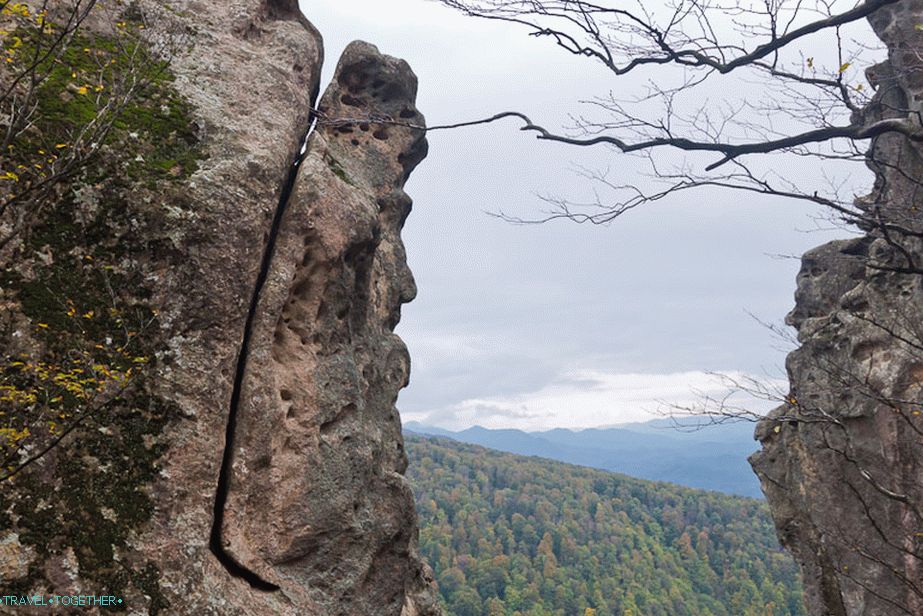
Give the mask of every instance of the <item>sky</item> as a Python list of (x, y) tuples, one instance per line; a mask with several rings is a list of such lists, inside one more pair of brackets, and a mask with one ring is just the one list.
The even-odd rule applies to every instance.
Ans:
[[(405, 186), (415, 205), (402, 233), (419, 291), (416, 299), (405, 307), (397, 333), (407, 342), (412, 358), (411, 382), (397, 401), (403, 418), (454, 430), (476, 425), (529, 430), (596, 427), (649, 419), (671, 405), (693, 405), (702, 395), (721, 396), (727, 387), (714, 373), (764, 380), (784, 390), (784, 355), (792, 346), (774, 335), (765, 324), (779, 324), (791, 308), (798, 261), (792, 256), (845, 233), (818, 220), (819, 212), (801, 203), (713, 189), (694, 190), (635, 210), (604, 227), (556, 221), (541, 225), (514, 225), (489, 214), (500, 212), (530, 218), (547, 208), (539, 195), (586, 198), (594, 187), (573, 168), (610, 169), (614, 178), (629, 181), (647, 169), (639, 160), (602, 148), (578, 148), (534, 140), (511, 122), (428, 134), (430, 152)], [(329, 81), (341, 50), (353, 39), (369, 40), (385, 53), (406, 59), (419, 77), (418, 107), (431, 125), (485, 117), (504, 110), (517, 109), (557, 130), (569, 124), (569, 114), (580, 113), (580, 100), (605, 93), (638, 90), (646, 76), (615, 79), (599, 65), (566, 54), (512, 26), (467, 18), (428, 0), (301, 0), (302, 10), (324, 36), (326, 59), (323, 82)], [(812, 180), (817, 170), (785, 159), (777, 170), (784, 177)]]

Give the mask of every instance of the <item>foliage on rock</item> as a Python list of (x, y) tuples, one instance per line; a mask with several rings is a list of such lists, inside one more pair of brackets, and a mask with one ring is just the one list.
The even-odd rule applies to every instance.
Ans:
[(156, 438), (171, 413), (170, 405), (149, 394), (150, 367), (168, 359), (159, 333), (158, 306), (152, 305), (143, 267), (152, 254), (169, 254), (169, 211), (162, 205), (169, 196), (172, 208), (183, 205), (179, 183), (195, 171), (200, 154), (188, 104), (176, 93), (164, 48), (144, 41), (144, 17), (131, 7), (116, 10), (95, 2), (76, 2), (62, 14), (34, 10), (25, 4), (7, 3), (2, 8), (0, 42), (4, 55), (2, 74), (8, 117), (0, 160), (0, 330), (0, 374), (0, 527), (16, 531), (19, 543), (37, 556), (26, 574), (12, 584), (21, 591), (48, 588), (47, 575), (55, 567), (96, 583), (95, 593), (146, 595), (150, 614), (167, 607), (157, 588), (154, 564), (128, 556), (130, 533), (150, 516), (152, 502), (144, 487), (157, 474), (157, 460), (163, 451)]

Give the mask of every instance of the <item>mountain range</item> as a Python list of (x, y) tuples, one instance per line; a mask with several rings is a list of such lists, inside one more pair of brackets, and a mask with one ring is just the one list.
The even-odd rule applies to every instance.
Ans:
[(438, 436), (515, 454), (540, 457), (624, 474), (643, 479), (671, 482), (685, 486), (751, 497), (762, 498), (759, 482), (745, 459), (759, 447), (753, 437), (753, 423), (743, 421), (695, 428), (703, 423), (697, 418), (659, 419), (647, 422), (580, 430), (558, 429), (530, 432), (514, 429), (490, 429), (478, 426), (459, 431), (452, 431), (411, 421), (404, 424), (404, 431), (421, 435)]

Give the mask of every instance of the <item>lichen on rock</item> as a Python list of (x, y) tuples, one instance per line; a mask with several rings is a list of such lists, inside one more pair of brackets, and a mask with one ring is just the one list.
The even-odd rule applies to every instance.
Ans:
[[(160, 593), (156, 562), (145, 554), (126, 559), (131, 535), (150, 518), (155, 505), (146, 489), (157, 473), (157, 460), (162, 453), (161, 432), (174, 410), (170, 402), (150, 393), (162, 330), (145, 272), (152, 254), (162, 250), (165, 261), (174, 256), (162, 246), (163, 213), (150, 187), (156, 185), (159, 197), (181, 200), (180, 184), (194, 172), (202, 156), (188, 106), (174, 87), (174, 77), (162, 59), (151, 55), (141, 39), (131, 34), (138, 24), (126, 16), (120, 32), (78, 31), (68, 48), (43, 70), (33, 124), (13, 140), (3, 160), (4, 167), (19, 170), (12, 192), (4, 192), (2, 266), (3, 356), (0, 360), (3, 428), (0, 511), (7, 546), (19, 545), (17, 574), (4, 574), (5, 588), (14, 591), (88, 588), (124, 596), (144, 596), (153, 614), (170, 604)], [(36, 202), (30, 218), (17, 211), (14, 192), (45, 181), (66, 149), (91, 148), (94, 153)], [(26, 57), (41, 45), (40, 35), (21, 26), (11, 31), (18, 53)], [(80, 143), (80, 137), (102, 122), (111, 124), (95, 144)], [(93, 71), (96, 96), (70, 86)], [(128, 75), (137, 85), (134, 96), (123, 99), (119, 90)], [(182, 168), (174, 174), (163, 168), (166, 159)], [(22, 170), (31, 161), (32, 173)]]

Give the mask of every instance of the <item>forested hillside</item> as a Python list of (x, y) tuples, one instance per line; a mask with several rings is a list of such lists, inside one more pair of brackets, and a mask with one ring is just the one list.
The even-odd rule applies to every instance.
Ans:
[(684, 488), (546, 460), (503, 453), (446, 439), (405, 435), (420, 520), (421, 551), (435, 571), (448, 612), (454, 616), (777, 616), (802, 614), (800, 581), (793, 560), (779, 548), (765, 504), (757, 500)]

